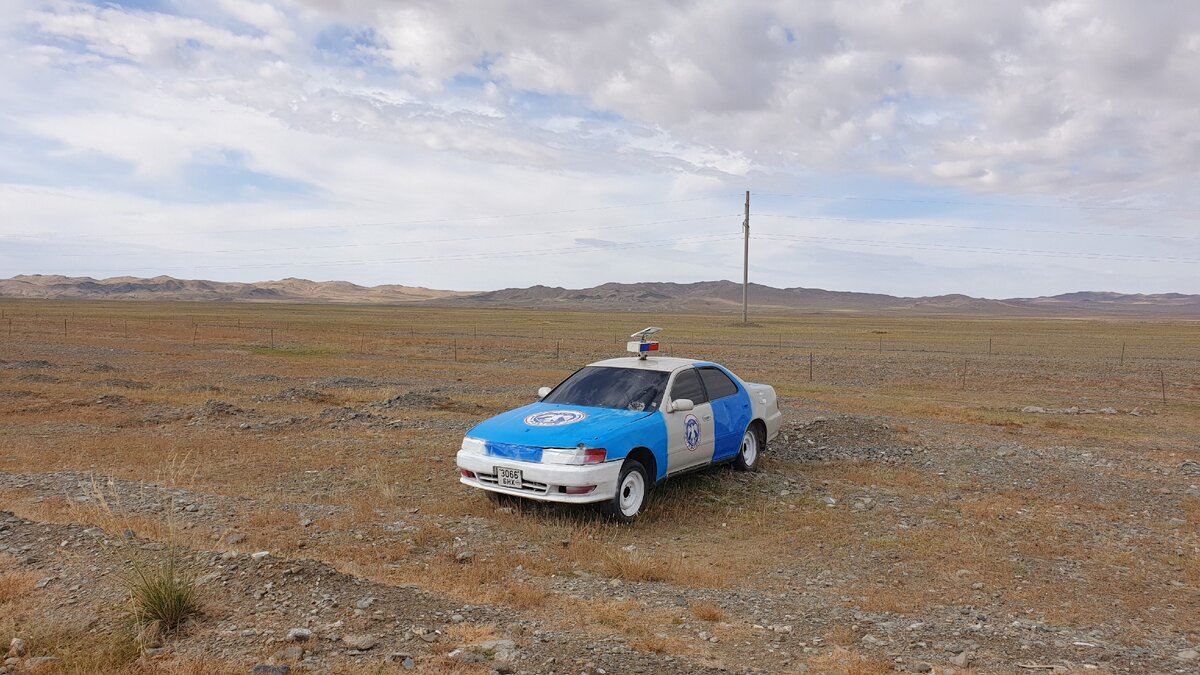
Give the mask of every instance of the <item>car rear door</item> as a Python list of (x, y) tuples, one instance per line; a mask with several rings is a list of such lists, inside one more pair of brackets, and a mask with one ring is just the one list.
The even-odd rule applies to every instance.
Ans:
[(703, 366), (698, 369), (708, 397), (714, 419), (714, 437), (715, 445), (713, 461), (721, 461), (733, 458), (739, 450), (743, 434), (750, 421), (752, 414), (751, 403), (747, 392), (741, 387), (724, 371), (714, 366)]
[(668, 391), (668, 399), (672, 402), (681, 399), (690, 399), (694, 405), (693, 410), (667, 412), (665, 406), (663, 414), (666, 420), (668, 441), (668, 473), (673, 473), (699, 465), (707, 464), (712, 461), (715, 445), (713, 414), (699, 372), (693, 367), (689, 366), (675, 372)]

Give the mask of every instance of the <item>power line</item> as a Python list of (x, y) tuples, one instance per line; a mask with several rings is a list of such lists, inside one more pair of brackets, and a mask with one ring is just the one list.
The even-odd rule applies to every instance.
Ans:
[(1047, 234), (1141, 238), (1195, 241), (1200, 241), (1200, 236), (1147, 234), (1143, 233), (1106, 232), (1018, 228), (931, 223), (927, 222), (886, 220), (862, 218), (834, 217), (763, 213), (756, 213), (752, 215), (764, 217), (816, 221), (848, 222), (870, 224), (882, 224), (949, 229)]
[(856, 246), (944, 251), (1049, 257), (1140, 262), (1159, 262), (1193, 264), (1200, 264), (1200, 259), (1192, 258), (1095, 253), (996, 248), (930, 244), (918, 244), (903, 242), (796, 235), (767, 234), (758, 234), (759, 238), (781, 241), (811, 241)]
[(754, 193), (760, 196), (764, 196), (806, 199), (885, 202), (942, 205), (1042, 209), (1129, 211), (1134, 212), (1167, 213), (1200, 214), (1200, 209), (1176, 209), (1156, 207), (1144, 207), (1113, 205), (1051, 204), (987, 202), (878, 197), (841, 195), (796, 194), (776, 193)]

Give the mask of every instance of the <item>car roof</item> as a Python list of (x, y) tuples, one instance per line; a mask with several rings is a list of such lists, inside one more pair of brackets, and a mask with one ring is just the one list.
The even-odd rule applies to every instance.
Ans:
[(708, 362), (692, 359), (672, 357), (652, 357), (643, 359), (636, 357), (620, 357), (600, 361), (589, 364), (591, 366), (639, 369), (671, 372), (680, 368), (692, 365), (707, 365)]

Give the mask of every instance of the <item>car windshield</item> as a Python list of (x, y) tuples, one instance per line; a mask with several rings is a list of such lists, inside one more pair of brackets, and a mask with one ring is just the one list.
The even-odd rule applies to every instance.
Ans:
[(576, 372), (556, 387), (543, 401), (549, 403), (609, 408), (636, 411), (657, 411), (670, 373), (660, 371), (611, 367), (587, 366)]

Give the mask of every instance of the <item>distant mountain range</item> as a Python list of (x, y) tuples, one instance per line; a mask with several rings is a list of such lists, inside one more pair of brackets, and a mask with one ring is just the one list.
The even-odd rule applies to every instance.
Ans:
[[(48, 275), (20, 275), (0, 282), (0, 297), (50, 299), (337, 303), (426, 305), (472, 307), (591, 309), (623, 309), (653, 311), (735, 311), (741, 304), (742, 285), (728, 281), (687, 283), (649, 282), (629, 284), (609, 283), (582, 290), (540, 286), (481, 292), (458, 292), (397, 285), (362, 286), (342, 281), (318, 282), (292, 278), (252, 283), (182, 280), (164, 276), (147, 279), (130, 277), (102, 279)], [(1078, 292), (1046, 297), (991, 300), (956, 294), (925, 297), (908, 297), (802, 288), (777, 288), (751, 283), (749, 291), (750, 304), (760, 311), (784, 313), (807, 312), (837, 312), (990, 315), (1121, 315), (1200, 318), (1200, 295), (1168, 294), (1124, 294), (1109, 292)]]

